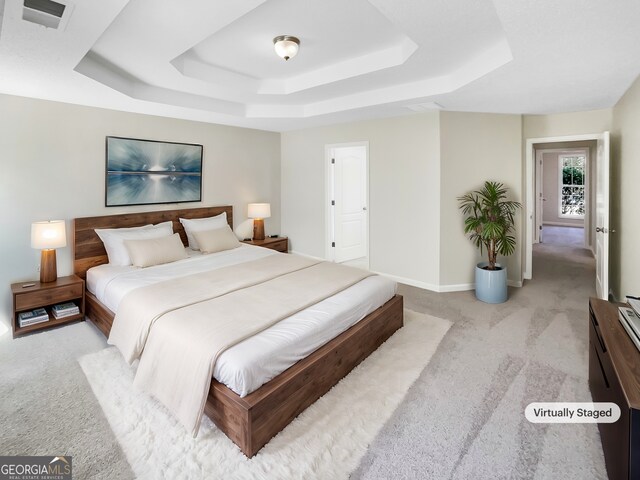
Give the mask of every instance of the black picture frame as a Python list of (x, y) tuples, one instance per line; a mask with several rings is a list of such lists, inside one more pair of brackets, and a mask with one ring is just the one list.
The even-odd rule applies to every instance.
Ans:
[(200, 202), (202, 198), (203, 145), (198, 144), (163, 141), (113, 136), (107, 136), (105, 140), (105, 206), (110, 207)]

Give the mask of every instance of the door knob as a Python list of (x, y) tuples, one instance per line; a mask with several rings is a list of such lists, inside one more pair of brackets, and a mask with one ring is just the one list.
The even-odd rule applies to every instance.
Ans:
[(595, 227), (597, 228), (595, 229), (597, 233), (604, 232), (604, 228), (599, 227)]
[(367, 207), (363, 207), (362, 209), (363, 211), (367, 211)]

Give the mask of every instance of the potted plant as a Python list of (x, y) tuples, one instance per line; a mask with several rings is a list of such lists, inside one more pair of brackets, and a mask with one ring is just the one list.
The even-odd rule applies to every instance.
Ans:
[(469, 235), (470, 240), (480, 249), (481, 255), (486, 247), (489, 261), (477, 264), (475, 272), (476, 284), (476, 297), (480, 300), (487, 303), (501, 303), (507, 300), (507, 268), (497, 263), (497, 255), (509, 256), (514, 252), (516, 243), (514, 235), (514, 218), (516, 211), (522, 206), (518, 202), (507, 200), (507, 189), (503, 184), (498, 182), (486, 181), (481, 189), (468, 193), (464, 196), (458, 197), (459, 207), (465, 217), (464, 224), (464, 232)]

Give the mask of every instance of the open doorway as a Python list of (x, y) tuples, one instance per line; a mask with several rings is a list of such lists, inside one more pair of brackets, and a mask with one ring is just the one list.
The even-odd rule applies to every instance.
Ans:
[(326, 227), (327, 237), (326, 258), (333, 261), (365, 269), (369, 269), (368, 184), (368, 141), (355, 143), (326, 145), (326, 155), (327, 189), (326, 212), (327, 223)]
[(534, 144), (535, 158), (536, 194), (535, 214), (536, 218), (534, 243), (543, 243), (569, 246), (579, 248), (586, 248), (593, 252), (592, 237), (593, 208), (595, 208), (593, 192), (594, 185), (592, 172), (594, 172), (597, 144), (595, 140), (580, 142), (563, 142)]
[[(595, 259), (595, 287), (598, 298), (607, 299), (609, 295), (609, 235), (616, 232), (610, 228), (609, 201), (610, 132), (606, 131), (602, 133), (527, 139), (525, 143), (526, 169), (525, 229), (524, 234), (525, 242), (523, 279), (533, 279), (533, 245), (540, 240), (540, 231), (538, 221), (544, 200), (540, 197), (538, 185), (541, 180), (537, 175), (539, 164), (537, 150), (548, 149), (568, 149), (580, 147), (575, 142), (588, 142), (595, 141), (595, 150), (592, 144), (588, 144), (590, 161), (585, 162), (585, 170), (591, 165), (592, 174), (583, 185), (577, 185), (571, 181), (560, 187), (560, 194), (566, 197), (565, 206), (569, 210), (578, 208), (579, 199), (573, 197), (580, 196), (573, 191), (585, 188), (585, 218), (584, 225), (586, 242), (591, 246)], [(570, 155), (571, 159), (567, 163), (568, 167), (576, 166), (575, 155)], [(562, 186), (569, 187), (564, 195), (562, 191)], [(592, 190), (590, 195), (586, 193), (588, 189)], [(560, 212), (563, 204), (559, 204)]]

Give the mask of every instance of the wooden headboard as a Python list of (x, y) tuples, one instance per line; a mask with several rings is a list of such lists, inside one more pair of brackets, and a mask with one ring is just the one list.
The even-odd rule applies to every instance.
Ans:
[(94, 228), (120, 228), (140, 226), (148, 224), (155, 224), (172, 220), (174, 232), (179, 233), (184, 245), (188, 245), (187, 237), (179, 218), (193, 219), (210, 217), (226, 212), (229, 226), (233, 229), (233, 211), (232, 206), (220, 206), (218, 207), (206, 207), (186, 209), (131, 213), (93, 217), (77, 218), (73, 220), (73, 237), (72, 242), (74, 267), (74, 273), (84, 279), (89, 268), (99, 265), (108, 263), (108, 258), (102, 242), (95, 232)]

